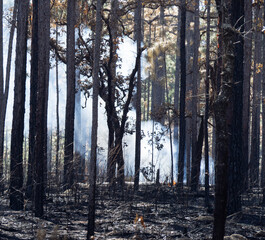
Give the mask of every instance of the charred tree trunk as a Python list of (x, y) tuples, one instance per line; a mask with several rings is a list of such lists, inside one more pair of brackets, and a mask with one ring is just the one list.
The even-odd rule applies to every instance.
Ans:
[[(59, 182), (59, 157), (60, 139), (60, 131), (59, 106), (59, 79), (58, 62), (58, 58), (57, 55), (55, 60), (56, 62), (56, 99), (56, 156), (55, 165), (56, 171), (55, 169), (56, 177), (56, 183), (58, 186)], [(58, 25), (56, 25), (56, 42), (58, 42)]]
[(234, 71), (233, 80), (235, 84), (233, 86), (233, 120), (230, 132), (231, 132), (231, 139), (229, 159), (229, 179), (228, 186), (229, 190), (228, 195), (228, 215), (241, 211), (241, 193), (242, 189), (241, 182), (243, 178), (241, 171), (241, 163), (243, 155), (242, 140), (242, 116), (243, 108), (242, 101), (237, 100), (243, 98), (243, 83), (244, 71), (243, 67), (244, 57), (244, 42), (242, 37), (244, 30), (244, 0), (237, 1), (232, 2), (232, 26), (238, 29), (239, 33), (235, 34), (234, 45), (234, 55), (236, 56), (234, 60)]
[[(47, 11), (45, 17), (46, 22), (42, 23), (46, 26), (44, 26), (46, 33), (47, 34), (43, 36), (46, 38), (46, 42), (49, 45), (45, 45), (45, 50), (44, 55), (47, 57), (45, 65), (47, 74), (44, 76), (46, 76), (45, 85), (46, 83), (45, 90), (45, 98), (44, 117), (44, 166), (44, 197), (45, 199), (46, 188), (47, 190), (48, 174), (48, 160), (47, 156), (48, 152), (48, 108), (49, 86), (49, 68), (50, 70), (49, 55), (50, 49), (49, 44), (50, 36), (50, 11), (46, 7)], [(51, 5), (47, 2), (45, 3), (49, 6)]]
[(3, 164), (4, 146), (4, 127), (2, 119), (3, 112), (4, 96), (4, 85), (3, 66), (3, 0), (0, 0), (0, 190), (2, 193), (3, 188), (2, 184), (3, 180)]
[(181, 11), (181, 21), (180, 42), (180, 65), (181, 69), (180, 88), (180, 111), (179, 109), (180, 117), (180, 125), (179, 146), (178, 171), (178, 175), (177, 184), (180, 191), (183, 188), (184, 172), (184, 168), (185, 146), (185, 135), (186, 131), (185, 114), (185, 109), (186, 87), (186, 56), (185, 37), (186, 29), (185, 31), (186, 23), (186, 1), (182, 0), (180, 9)]
[[(178, 131), (179, 133), (179, 115), (178, 117), (179, 109), (179, 97), (180, 79), (179, 80), (180, 72), (180, 52), (179, 48), (180, 44), (180, 34), (178, 34), (177, 37), (176, 51), (175, 68), (175, 82), (174, 101), (174, 108), (175, 112), (174, 121), (174, 145), (177, 145), (178, 138), (179, 136)], [(179, 7), (178, 16), (178, 33), (180, 33), (181, 27), (181, 16), (180, 9)]]
[(37, 89), (38, 81), (38, 51), (39, 47), (38, 38), (38, 0), (37, 0), (33, 2), (33, 12), (32, 31), (31, 54), (31, 62), (30, 89), (30, 109), (29, 132), (29, 147), (28, 164), (28, 168), (27, 185), (26, 194), (27, 198), (31, 198), (32, 197), (33, 185), (33, 170), (34, 168), (33, 164), (34, 160), (35, 138), (36, 118), (37, 98), (37, 93), (38, 87)]
[(49, 68), (46, 66), (49, 66), (49, 51), (46, 50), (49, 49), (49, 42), (50, 30), (49, 26), (50, 20), (50, 0), (46, 0), (38, 3), (38, 10), (37, 14), (38, 22), (38, 72), (37, 79), (38, 83), (37, 90), (37, 99), (36, 118), (39, 121), (36, 121), (35, 134), (34, 159), (34, 209), (36, 217), (43, 217), (43, 208), (45, 193), (45, 169), (47, 172), (47, 165), (45, 168), (45, 163), (48, 164), (45, 160), (47, 157), (47, 153), (45, 150), (45, 145), (47, 145), (47, 135), (45, 134), (45, 130), (47, 122), (47, 116), (45, 112), (46, 102), (47, 101), (46, 94), (49, 76)]
[(249, 136), (250, 114), (250, 83), (251, 73), (252, 51), (252, 11), (249, 9), (252, 9), (252, 0), (244, 0), (245, 20), (245, 30), (246, 34), (244, 40), (244, 68), (243, 91), (243, 117), (242, 123), (243, 121), (243, 140), (242, 138), (243, 143), (242, 148), (243, 146), (242, 170), (243, 184), (243, 190), (246, 190), (248, 187), (248, 173), (249, 151)]
[(254, 62), (254, 67), (253, 72), (254, 76), (253, 83), (253, 92), (252, 115), (252, 124), (251, 143), (251, 147), (249, 167), (249, 183), (250, 187), (257, 187), (259, 183), (259, 168), (260, 146), (260, 114), (261, 80), (262, 75), (260, 70), (261, 58), (262, 35), (261, 34), (262, 27), (261, 18), (262, 17), (261, 4), (262, 3), (258, 2), (255, 7), (255, 14), (256, 18), (255, 29), (255, 39)]
[[(135, 170), (134, 189), (136, 191), (138, 191), (139, 187), (140, 166), (141, 154), (141, 83), (142, 85), (141, 78), (141, 59), (140, 59), (138, 64), (139, 68), (137, 74), (137, 89), (136, 110), (136, 132), (135, 153)], [(137, 26), (136, 31), (137, 49), (138, 55), (141, 50), (142, 34), (142, 28), (141, 30), (142, 22), (141, 17), (142, 9), (142, 1), (138, 0), (137, 8), (136, 13), (136, 18)]]
[[(262, 50), (263, 56), (263, 70), (262, 89), (262, 128), (262, 156), (261, 181), (261, 186), (263, 190), (263, 204), (265, 204), (265, 103), (264, 105), (265, 99), (265, 38), (263, 34), (263, 52)], [(264, 4), (264, 23), (265, 21), (265, 2)]]
[(24, 123), (25, 101), (25, 94), (26, 72), (26, 61), (27, 39), (27, 21), (29, 4), (29, 0), (25, 0), (23, 1), (18, 1), (17, 35), (16, 55), (15, 82), (14, 94), (13, 117), (12, 127), (11, 142), (11, 153), (10, 176), (10, 207), (15, 210), (22, 210), (24, 202), (22, 189), (23, 185), (23, 139)]
[[(0, 88), (2, 88), (2, 90), (0, 90), (0, 138), (0, 190), (2, 190), (1, 187), (3, 176), (3, 166), (4, 146), (4, 140), (5, 124), (6, 114), (7, 104), (9, 92), (10, 81), (11, 63), (13, 47), (14, 31), (15, 33), (17, 14), (17, 7), (18, 3), (17, 0), (15, 0), (14, 5), (12, 21), (10, 32), (8, 47), (8, 52), (6, 69), (5, 84), (5, 90), (4, 87), (4, 79), (2, 76), (1, 79)], [(2, 30), (2, 23), (0, 23), (0, 26)], [(2, 47), (2, 43), (0, 43), (1, 45)]]
[[(195, 11), (194, 38), (194, 48), (193, 65), (192, 94), (192, 132), (191, 130), (192, 136), (192, 169), (194, 166), (195, 161), (196, 162), (196, 155), (197, 149), (196, 151), (197, 137), (197, 109), (198, 99), (197, 95), (198, 89), (198, 84), (200, 81), (198, 62), (199, 48), (200, 40), (199, 19), (199, 1), (197, 0), (195, 2)], [(193, 180), (197, 179), (192, 174), (191, 179), (191, 190), (196, 192), (198, 184)], [(199, 171), (196, 175), (198, 174), (199, 176)]]
[(192, 124), (192, 115), (191, 117), (192, 109), (192, 89), (193, 85), (192, 82), (193, 76), (192, 63), (191, 59), (193, 58), (194, 54), (194, 41), (193, 43), (194, 35), (194, 31), (191, 26), (194, 22), (194, 14), (189, 12), (187, 12), (186, 27), (186, 43), (187, 41), (186, 48), (186, 73), (187, 71), (186, 78), (186, 118), (186, 131), (185, 135), (186, 135), (185, 151), (186, 171), (187, 186), (190, 186), (191, 180), (191, 148), (192, 128), (191, 130)]
[[(110, 190), (113, 190), (112, 185), (114, 182), (116, 163), (118, 164), (118, 168), (117, 179), (120, 186), (119, 186), (123, 194), (124, 182), (124, 161), (122, 151), (122, 141), (126, 128), (126, 123), (135, 85), (135, 75), (138, 70), (140, 61), (141, 54), (144, 49), (141, 48), (137, 55), (134, 68), (131, 73), (128, 77), (128, 88), (124, 89), (124, 93), (126, 94), (126, 99), (121, 107), (121, 103), (117, 97), (117, 93), (115, 99), (113, 94), (117, 92), (115, 88), (119, 82), (113, 80), (112, 67), (112, 61), (116, 62), (117, 54), (113, 55), (114, 51), (113, 47), (117, 48), (117, 43), (113, 44), (112, 34), (110, 22), (108, 20), (104, 19), (105, 20), (110, 38), (109, 37), (110, 48), (109, 52), (110, 54), (108, 63), (104, 65), (106, 72), (107, 78), (107, 82), (106, 86), (102, 84), (99, 92), (100, 96), (104, 101), (107, 114), (108, 127), (114, 131), (115, 137), (114, 143), (109, 151), (108, 162), (108, 171), (110, 186)], [(123, 110), (121, 111), (115, 107), (117, 101), (119, 102), (119, 106)]]
[(223, 0), (225, 1), (216, 0), (217, 8), (219, 12), (222, 11), (222, 21), (220, 25), (222, 34), (223, 46), (223, 59), (222, 57), (223, 68), (222, 81), (220, 91), (214, 102), (214, 112), (216, 124), (216, 136), (217, 152), (215, 168), (215, 202), (214, 217), (213, 240), (219, 240), (223, 239), (225, 231), (225, 227), (227, 204), (228, 182), (228, 169), (229, 147), (230, 136), (229, 132), (232, 122), (232, 102), (233, 86), (234, 64), (234, 33), (235, 31), (232, 25), (231, 17), (232, 3), (233, 0)]
[(123, 198), (125, 182), (125, 178), (124, 171), (125, 163), (124, 161), (122, 144), (123, 134), (121, 129), (115, 129), (115, 158), (117, 161), (117, 179), (118, 187), (120, 190)]
[(99, 84), (99, 67), (100, 55), (101, 33), (102, 29), (101, 12), (102, 5), (101, 0), (97, 0), (96, 21), (96, 28), (95, 41), (94, 54), (93, 77), (93, 114), (92, 119), (91, 150), (90, 174), (89, 183), (90, 181), (89, 194), (89, 199), (88, 220), (88, 224), (87, 239), (89, 240), (94, 235), (95, 227), (95, 208), (96, 180), (96, 176), (97, 154), (97, 140), (98, 118), (98, 106)]
[[(147, 109), (146, 120), (148, 121), (150, 118), (150, 95), (151, 79), (151, 73), (149, 68), (148, 72), (147, 85)], [(152, 38), (151, 36), (152, 30), (152, 26), (150, 23), (149, 28), (149, 32), (148, 45), (150, 48), (152, 40), (151, 38)]]
[(112, 119), (114, 117), (114, 113), (115, 109), (114, 104), (115, 98), (114, 100), (115, 86), (116, 73), (117, 57), (117, 46), (118, 28), (117, 30), (118, 24), (118, 17), (117, 13), (118, 9), (118, 0), (111, 0), (111, 13), (109, 31), (110, 56), (108, 64), (109, 71), (108, 78), (108, 102), (106, 102), (107, 117), (107, 121), (109, 133), (108, 146), (108, 160), (107, 167), (108, 181), (112, 189), (114, 182), (117, 161), (114, 157), (115, 147), (115, 128), (113, 124)]
[(191, 187), (192, 187), (191, 189), (192, 191), (196, 191), (198, 187), (200, 172), (200, 168), (202, 156), (202, 152), (204, 133), (204, 121), (202, 116), (201, 124), (200, 126), (198, 138), (196, 142), (196, 156), (195, 160), (193, 164), (192, 172), (193, 180)]
[(209, 0), (207, 2), (207, 22), (206, 51), (206, 69), (205, 90), (205, 106), (204, 127), (205, 150), (204, 148), (205, 155), (205, 207), (209, 209), (209, 153), (208, 132), (208, 128), (209, 108), (209, 89), (210, 61), (210, 15), (211, 1)]
[(66, 105), (65, 128), (65, 136), (64, 159), (64, 182), (65, 188), (71, 188), (73, 184), (74, 173), (73, 170), (73, 162), (74, 126), (74, 120), (75, 98), (75, 22), (76, 22), (75, 18), (76, 0), (71, 0), (73, 1), (68, 1), (67, 8), (67, 49), (66, 53), (67, 61), (67, 98)]

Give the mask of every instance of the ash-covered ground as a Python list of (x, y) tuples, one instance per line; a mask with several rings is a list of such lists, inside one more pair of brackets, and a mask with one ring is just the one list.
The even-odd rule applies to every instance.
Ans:
[[(213, 210), (204, 208), (204, 193), (202, 190), (194, 195), (185, 190), (181, 197), (176, 193), (176, 189), (167, 185), (141, 185), (138, 194), (133, 194), (133, 185), (126, 185), (123, 198), (119, 190), (110, 196), (107, 185), (99, 185), (97, 191), (97, 199), (95, 239), (136, 239), (140, 240), (149, 239), (169, 240), (178, 239), (211, 239), (213, 226)], [(19, 239), (23, 240), (36, 239), (86, 239), (88, 202), (87, 201), (88, 191), (87, 187), (83, 185), (79, 185), (75, 190), (68, 190), (61, 193), (54, 189), (47, 192), (45, 208), (45, 215), (43, 219), (36, 218), (32, 212), (32, 205), (30, 201), (25, 201), (24, 205), (25, 207), (24, 211), (16, 211), (10, 210), (7, 191), (0, 199), (0, 240), (10, 239), (14, 240)], [(253, 239), (260, 240), (265, 239), (265, 207), (260, 204), (262, 196), (258, 191), (254, 191), (243, 196), (243, 211), (227, 217), (226, 228), (226, 235), (231, 237), (225, 239)], [(211, 204), (213, 207), (213, 196), (210, 196)]]

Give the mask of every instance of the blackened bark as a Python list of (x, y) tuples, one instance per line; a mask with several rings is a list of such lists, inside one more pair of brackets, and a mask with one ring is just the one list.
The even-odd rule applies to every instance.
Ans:
[(110, 184), (111, 189), (115, 183), (114, 181), (117, 159), (113, 156), (115, 156), (115, 127), (113, 124), (112, 120), (114, 116), (114, 99), (115, 85), (117, 61), (117, 48), (118, 40), (117, 42), (118, 32), (118, 4), (118, 0), (111, 0), (111, 11), (109, 31), (110, 56), (108, 64), (109, 69), (110, 69), (108, 77), (108, 102), (106, 102), (107, 117), (108, 115), (107, 121), (109, 133), (108, 146), (108, 160), (107, 167), (108, 181)]
[(243, 91), (243, 130), (242, 135), (243, 133), (243, 149), (242, 168), (242, 172), (243, 182), (242, 186), (245, 191), (248, 186), (248, 172), (249, 150), (249, 136), (250, 114), (250, 83), (251, 73), (252, 51), (252, 15), (252, 11), (249, 10), (252, 9), (252, 0), (244, 0), (245, 20), (245, 30), (246, 34), (244, 40), (244, 68)]
[[(11, 63), (13, 48), (13, 42), (16, 25), (17, 11), (17, 4), (18, 6), (17, 0), (15, 0), (14, 5), (12, 20), (9, 39), (8, 48), (7, 63), (6, 68), (5, 85), (5, 89), (3, 88), (3, 84), (1, 81), (0, 85), (2, 88), (2, 90), (0, 90), (0, 107), (1, 105), (0, 112), (0, 188), (2, 187), (1, 185), (3, 177), (3, 166), (4, 146), (4, 134), (7, 104), (9, 92), (10, 81)], [(1, 78), (2, 82), (3, 78)], [(0, 25), (1, 27), (1, 22)]]
[(209, 108), (209, 89), (210, 61), (210, 14), (211, 2), (212, 1), (208, 0), (207, 5), (207, 19), (206, 48), (206, 69), (205, 90), (205, 106), (204, 129), (205, 149), (204, 148), (205, 156), (205, 207), (209, 209), (209, 153), (208, 132), (208, 128)]
[(73, 155), (74, 133), (74, 121), (75, 99), (75, 22), (76, 22), (75, 18), (76, 0), (71, 0), (73, 1), (68, 1), (67, 8), (67, 49), (66, 53), (67, 59), (67, 96), (66, 105), (65, 128), (65, 135), (64, 158), (64, 182), (65, 188), (71, 188), (73, 184), (74, 173), (73, 164)]
[(232, 25), (241, 33), (235, 34), (234, 45), (234, 55), (236, 56), (234, 60), (234, 73), (233, 80), (234, 78), (233, 93), (233, 120), (230, 132), (231, 132), (231, 139), (229, 159), (229, 179), (228, 186), (229, 190), (228, 195), (228, 215), (232, 214), (236, 212), (241, 211), (241, 195), (242, 187), (241, 182), (243, 178), (241, 171), (241, 164), (243, 155), (242, 142), (242, 114), (243, 108), (242, 101), (238, 101), (238, 99), (242, 99), (243, 95), (243, 79), (244, 71), (243, 67), (244, 57), (244, 43), (243, 39), (244, 25), (244, 0), (236, 1), (232, 2)]
[[(45, 82), (46, 86), (45, 87), (45, 99), (44, 118), (44, 149), (43, 147), (44, 155), (44, 198), (46, 193), (48, 178), (48, 157), (47, 159), (48, 149), (47, 145), (48, 143), (48, 107), (49, 87), (49, 68), (50, 70), (49, 55), (50, 49), (49, 44), (46, 43), (49, 42), (50, 38), (50, 16), (50, 12), (48, 8), (46, 8), (47, 10), (45, 17), (44, 24), (43, 28), (44, 27), (46, 35), (43, 35), (45, 39), (45, 50), (43, 53), (45, 56), (45, 64), (46, 70), (45, 70), (47, 74), (45, 74), (46, 79)], [(50, 6), (47, 0), (46, 5)]]
[[(56, 175), (56, 183), (58, 186), (59, 182), (59, 160), (60, 136), (60, 129), (59, 112), (59, 79), (58, 62), (58, 58), (57, 55), (55, 60), (56, 62), (56, 99), (56, 161), (55, 165), (56, 171), (55, 169)], [(58, 25), (56, 25), (56, 41), (58, 44)]]
[(10, 207), (15, 210), (22, 210), (24, 202), (23, 197), (23, 189), (22, 191), (23, 183), (23, 139), (24, 123), (25, 101), (25, 93), (26, 71), (26, 61), (27, 39), (27, 21), (29, 4), (29, 0), (22, 1), (18, 1), (17, 35), (16, 56), (15, 66), (16, 64), (15, 73), (15, 82), (14, 95), (13, 116), (12, 126), (11, 141), (11, 147), (10, 180)]
[[(198, 138), (196, 142), (196, 162), (197, 168), (198, 166), (197, 172), (200, 173), (200, 168), (202, 156), (203, 143), (204, 135), (204, 119), (202, 115), (201, 120), (201, 124), (199, 130)], [(197, 182), (199, 182), (199, 174), (195, 177), (197, 177)]]
[[(148, 72), (147, 83), (147, 109), (146, 120), (148, 121), (150, 118), (150, 95), (151, 79), (151, 73), (149, 68)], [(152, 31), (152, 26), (150, 23), (149, 27), (149, 31), (148, 44), (149, 48), (151, 45), (152, 39), (151, 35)]]
[(151, 79), (151, 75), (149, 70), (147, 80), (147, 107), (146, 114), (146, 118), (145, 118), (147, 122), (150, 118), (150, 87), (151, 83), (150, 85)]
[(97, 0), (96, 23), (95, 45), (94, 50), (94, 55), (93, 78), (93, 109), (92, 124), (91, 147), (91, 153), (90, 172), (90, 176), (89, 183), (90, 181), (89, 194), (89, 199), (88, 220), (88, 224), (87, 239), (89, 240), (94, 235), (95, 227), (95, 200), (96, 182), (97, 148), (97, 139), (98, 117), (98, 106), (99, 84), (99, 67), (100, 55), (101, 33), (102, 29), (101, 12), (102, 5), (101, 0)]
[(115, 158), (117, 161), (117, 168), (118, 166), (117, 173), (117, 179), (118, 187), (120, 190), (122, 194), (122, 198), (124, 197), (124, 193), (125, 179), (124, 170), (125, 164), (123, 154), (122, 141), (124, 133), (123, 132), (121, 128), (117, 129), (116, 127), (115, 132)]
[(234, 30), (231, 24), (231, 14), (232, 0), (225, 0), (224, 2), (216, 1), (218, 7), (218, 11), (221, 11), (223, 15), (222, 17), (221, 28), (223, 43), (223, 60), (222, 58), (223, 67), (222, 82), (219, 94), (214, 102), (214, 112), (216, 124), (216, 142), (217, 152), (215, 168), (215, 202), (214, 217), (213, 240), (219, 240), (223, 239), (225, 231), (226, 211), (227, 203), (228, 181), (228, 168), (229, 146), (229, 137), (230, 139), (229, 129), (232, 123), (232, 111), (231, 107), (233, 83), (234, 65)]
[(223, 68), (222, 56), (223, 48), (223, 35), (222, 26), (223, 13), (221, 10), (221, 5), (219, 5), (219, 3), (221, 4), (221, 0), (216, 0), (216, 4), (218, 12), (218, 24), (217, 29), (218, 27), (218, 33), (217, 38), (218, 36), (217, 42), (218, 40), (218, 44), (217, 57), (218, 55), (217, 62), (216, 79), (216, 95), (219, 93), (221, 84), (221, 75)]
[(191, 189), (192, 191), (196, 191), (198, 187), (199, 179), (200, 168), (202, 156), (202, 152), (204, 133), (204, 121), (202, 116), (201, 124), (200, 126), (198, 138), (196, 142), (196, 157), (193, 163), (192, 172), (191, 172), (193, 177), (192, 182)]
[(34, 160), (35, 138), (36, 116), (37, 100), (37, 95), (38, 73), (38, 48), (39, 50), (38, 41), (38, 0), (37, 0), (33, 2), (33, 11), (32, 30), (31, 53), (31, 58), (30, 93), (30, 108), (29, 131), (29, 145), (28, 164), (27, 185), (26, 194), (27, 198), (31, 198), (32, 194), (33, 186), (33, 170), (34, 168), (33, 164)]
[(44, 1), (38, 2), (38, 11), (37, 15), (38, 21), (38, 68), (37, 82), (38, 80), (37, 89), (37, 101), (36, 118), (39, 121), (36, 121), (35, 134), (34, 159), (34, 205), (35, 209), (34, 209), (36, 217), (42, 217), (44, 212), (43, 207), (44, 202), (45, 180), (45, 172), (47, 169), (45, 158), (47, 158), (47, 154), (45, 146), (47, 146), (47, 135), (45, 134), (45, 130), (47, 121), (47, 117), (45, 109), (47, 100), (46, 95), (49, 76), (49, 68), (46, 66), (49, 66), (49, 40), (50, 30), (49, 26), (50, 20), (50, 0), (46, 0)]
[[(265, 103), (264, 105), (265, 99), (265, 38), (263, 34), (263, 52), (262, 50), (263, 56), (263, 70), (262, 89), (262, 128), (262, 157), (261, 176), (261, 186), (263, 189), (263, 204), (265, 204)], [(264, 4), (264, 22), (265, 20), (265, 2)]]
[(3, 66), (3, 0), (0, 0), (0, 128), (1, 126), (0, 131), (0, 190), (1, 192), (3, 188), (2, 184), (3, 180), (3, 162), (4, 144), (4, 128), (2, 128), (3, 123), (1, 121), (3, 113), (4, 93), (4, 85)]
[[(144, 49), (142, 47), (137, 55), (135, 62), (135, 66), (131, 73), (128, 77), (128, 88), (123, 91), (127, 96), (125, 101), (122, 106), (119, 104), (120, 109), (116, 109), (115, 104), (116, 99), (112, 98), (112, 93), (115, 89), (115, 84), (112, 89), (112, 76), (111, 66), (112, 61), (116, 61), (114, 58), (118, 57), (113, 55), (113, 49), (114, 45), (112, 39), (112, 33), (108, 19), (104, 19), (107, 24), (109, 34), (110, 52), (108, 64), (104, 65), (106, 71), (107, 77), (107, 86), (102, 85), (99, 93), (101, 98), (103, 99), (106, 105), (107, 119), (108, 123), (108, 127), (111, 127), (114, 132), (115, 136), (115, 141), (110, 153), (112, 161), (108, 160), (113, 168), (113, 172), (115, 173), (116, 162), (118, 165), (117, 180), (119, 184), (119, 187), (122, 193), (124, 188), (124, 161), (122, 151), (122, 141), (126, 128), (126, 123), (135, 85), (135, 76), (138, 70), (140, 61), (141, 54)], [(111, 189), (113, 189), (111, 185), (114, 183), (110, 178), (110, 185)], [(113, 181), (115, 176), (113, 175)], [(108, 163), (108, 167), (110, 166)], [(119, 110), (122, 109), (122, 111)]]
[[(196, 155), (197, 149), (196, 151), (197, 135), (197, 109), (198, 99), (197, 95), (198, 89), (198, 83), (200, 83), (200, 79), (198, 63), (198, 59), (200, 40), (199, 19), (199, 1), (197, 0), (195, 2), (195, 8), (194, 39), (194, 53), (193, 60), (192, 91), (192, 132), (191, 130), (192, 136), (192, 169), (194, 166), (195, 161), (196, 163)], [(194, 180), (196, 179), (195, 176), (191, 175), (191, 190), (196, 192), (198, 184)], [(199, 175), (199, 171), (198, 173), (195, 175)]]
[(194, 54), (194, 45), (193, 41), (194, 35), (194, 31), (191, 26), (194, 22), (194, 14), (189, 12), (187, 12), (186, 25), (186, 43), (187, 41), (186, 48), (186, 72), (189, 74), (186, 74), (186, 109), (186, 113), (187, 117), (189, 115), (186, 119), (186, 131), (185, 135), (186, 135), (185, 139), (186, 139), (185, 149), (186, 171), (187, 186), (190, 186), (191, 180), (191, 148), (192, 128), (191, 130), (192, 124), (192, 119), (189, 114), (192, 113), (192, 92), (193, 82), (192, 84), (193, 76), (192, 63), (191, 59), (193, 58)]
[[(172, 131), (171, 127), (172, 121), (170, 113), (170, 109), (169, 108), (167, 112), (168, 124), (169, 137), (170, 143), (170, 153), (171, 171), (170, 175), (171, 186), (175, 185), (174, 184), (174, 162), (173, 145)], [(166, 87), (167, 103), (169, 107), (171, 104), (171, 99), (169, 97), (169, 93), (168, 80), (166, 76)], [(166, 68), (166, 64), (164, 67)], [(166, 73), (166, 70), (165, 71)]]
[(185, 144), (185, 135), (186, 131), (185, 116), (185, 109), (186, 87), (186, 56), (185, 37), (186, 29), (185, 31), (186, 21), (186, 1), (182, 0), (180, 9), (181, 11), (181, 21), (180, 42), (180, 64), (181, 70), (180, 91), (180, 125), (179, 146), (178, 171), (178, 176), (177, 183), (179, 189), (183, 189), (184, 171), (184, 166)]
[(261, 30), (262, 22), (261, 24), (262, 18), (261, 3), (256, 4), (255, 11), (256, 20), (255, 27), (255, 39), (254, 62), (254, 67), (253, 72), (254, 76), (253, 85), (253, 92), (252, 115), (252, 122), (251, 145), (250, 153), (249, 170), (249, 183), (250, 187), (254, 187), (258, 186), (259, 182), (259, 168), (260, 146), (260, 109), (261, 79), (262, 75), (259, 69), (259, 65), (261, 64), (261, 49), (262, 39)]
[(129, 83), (128, 90), (127, 99), (123, 106), (123, 110), (120, 122), (116, 110), (115, 111), (115, 117), (113, 121), (115, 125), (115, 139), (114, 158), (116, 159), (118, 166), (117, 179), (122, 195), (123, 198), (124, 194), (124, 187), (125, 183), (124, 172), (124, 161), (123, 154), (122, 141), (125, 131), (125, 127), (128, 116), (129, 108), (132, 99), (134, 86), (135, 86), (135, 77), (137, 70), (138, 72), (140, 62), (141, 54), (144, 49), (140, 48), (142, 49), (137, 53), (137, 56), (135, 62), (135, 66), (131, 73), (129, 77)]
[[(139, 186), (140, 167), (141, 153), (141, 83), (142, 85), (141, 78), (141, 59), (139, 59), (137, 77), (137, 86), (136, 113), (136, 132), (135, 153), (135, 169), (134, 190), (138, 192)], [(141, 44), (142, 34), (141, 36), (142, 30), (141, 28), (142, 24), (141, 16), (142, 10), (142, 1), (138, 0), (137, 7), (136, 15), (137, 29), (136, 33), (137, 47), (137, 51), (138, 55), (141, 50)]]
[(108, 64), (109, 69), (110, 69), (108, 77), (108, 101), (106, 104), (106, 109), (109, 116), (107, 120), (109, 132), (108, 149), (108, 181), (112, 189), (114, 183), (115, 171), (117, 161), (114, 157), (115, 147), (114, 139), (115, 141), (115, 133), (113, 124), (112, 120), (114, 112), (114, 94), (115, 86), (114, 82), (116, 78), (116, 73), (117, 53), (117, 46), (118, 28), (117, 30), (118, 24), (118, 17), (117, 13), (118, 9), (118, 0), (113, 0), (111, 3), (111, 11), (109, 31), (110, 57)]
[(181, 16), (180, 7), (178, 10), (178, 30), (176, 48), (175, 70), (175, 74), (174, 99), (174, 108), (175, 112), (174, 121), (174, 145), (177, 145), (178, 138), (179, 136), (178, 137), (179, 128), (178, 130), (179, 124), (179, 119), (178, 115), (179, 109), (179, 96), (180, 78), (179, 80), (180, 72), (180, 52), (179, 48), (180, 44), (180, 38), (181, 20)]

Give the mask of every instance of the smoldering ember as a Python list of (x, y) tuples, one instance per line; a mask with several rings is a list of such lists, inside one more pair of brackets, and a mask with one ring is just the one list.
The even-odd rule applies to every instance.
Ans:
[(127, 0), (0, 0), (0, 217), (0, 240), (33, 240), (132, 239), (143, 240), (147, 239), (170, 240), (184, 239), (243, 240), (265, 240), (265, 30), (265, 2), (260, 0)]

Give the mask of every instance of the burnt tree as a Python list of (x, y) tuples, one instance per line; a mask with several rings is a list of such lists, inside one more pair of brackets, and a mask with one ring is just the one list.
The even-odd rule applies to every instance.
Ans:
[(232, 1), (232, 25), (235, 29), (234, 38), (234, 56), (237, 56), (234, 58), (233, 89), (233, 96), (232, 100), (233, 110), (233, 117), (232, 124), (230, 130), (231, 135), (230, 140), (229, 168), (229, 179), (228, 185), (229, 189), (228, 196), (228, 213), (229, 215), (239, 211), (241, 211), (241, 195), (242, 189), (241, 182), (244, 177), (243, 177), (241, 169), (242, 169), (241, 164), (243, 156), (242, 139), (242, 121), (243, 103), (239, 99), (243, 99), (243, 84), (244, 72), (243, 68), (244, 56), (244, 43), (243, 39), (244, 25), (244, 0), (238, 1)]
[(65, 188), (69, 188), (73, 186), (74, 172), (73, 158), (74, 144), (74, 124), (75, 102), (75, 27), (76, 19), (75, 21), (76, 7), (76, 0), (71, 0), (73, 1), (68, 1), (67, 6), (67, 46), (66, 50), (67, 72), (67, 98), (66, 102), (65, 125), (65, 135), (64, 158), (64, 182)]
[(38, 42), (38, 0), (35, 0), (32, 5), (33, 10), (32, 23), (32, 29), (31, 52), (31, 61), (30, 84), (30, 108), (29, 131), (29, 143), (28, 166), (26, 197), (31, 198), (32, 194), (33, 186), (33, 162), (34, 158), (35, 140), (36, 117), (37, 102), (37, 98), (38, 70), (38, 51), (39, 47)]
[(99, 85), (99, 81), (100, 59), (100, 53), (101, 37), (102, 25), (101, 12), (102, 4), (101, 0), (97, 0), (96, 23), (96, 27), (94, 53), (93, 77), (93, 113), (92, 120), (91, 151), (90, 174), (89, 184), (90, 182), (89, 193), (89, 199), (88, 220), (88, 224), (87, 239), (89, 240), (94, 235), (95, 225), (95, 205), (96, 177), (97, 155), (97, 140), (98, 118), (98, 105)]
[(179, 135), (179, 148), (178, 169), (178, 174), (177, 185), (179, 189), (183, 189), (184, 171), (184, 166), (185, 144), (186, 125), (185, 114), (185, 109), (186, 87), (186, 56), (185, 37), (186, 29), (185, 31), (186, 21), (186, 1), (182, 0), (181, 3), (180, 9), (181, 13), (181, 19), (180, 40), (180, 66), (181, 70), (180, 85), (180, 100), (179, 111), (180, 117), (179, 128), (180, 126)]
[[(139, 61), (139, 65), (137, 75), (137, 86), (136, 113), (136, 127), (135, 158), (135, 169), (134, 190), (138, 192), (139, 186), (140, 167), (141, 151), (141, 83), (142, 85), (141, 78), (141, 61)], [(141, 18), (142, 6), (142, 2), (143, 1), (139, 0), (138, 1), (136, 12), (136, 20), (137, 24), (136, 31), (137, 51), (138, 55), (141, 50), (141, 42), (142, 36), (141, 31), (142, 33), (141, 27), (142, 23)]]
[(26, 66), (27, 35), (29, 0), (22, 1), (18, 1), (17, 29), (17, 38), (15, 67), (15, 84), (14, 93), (13, 116), (12, 126), (11, 141), (11, 147), (10, 180), (10, 207), (15, 210), (22, 210), (24, 202), (23, 195), (23, 139), (24, 123), (25, 101)]
[(38, 3), (38, 10), (37, 14), (38, 24), (38, 58), (37, 62), (38, 66), (37, 73), (37, 93), (36, 100), (37, 98), (36, 113), (35, 118), (39, 120), (35, 122), (35, 138), (33, 167), (34, 189), (34, 209), (36, 217), (43, 217), (43, 212), (45, 185), (45, 171), (47, 171), (47, 166), (45, 166), (46, 163), (47, 153), (45, 150), (45, 146), (47, 143), (47, 138), (45, 132), (46, 125), (47, 121), (47, 116), (45, 113), (45, 109), (47, 102), (46, 94), (47, 90), (49, 75), (49, 55), (49, 48), (50, 26), (50, 0), (46, 0)]

